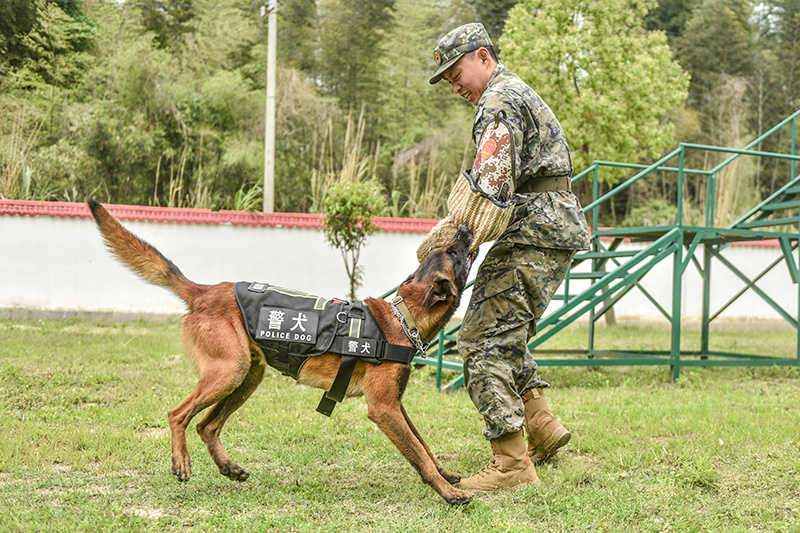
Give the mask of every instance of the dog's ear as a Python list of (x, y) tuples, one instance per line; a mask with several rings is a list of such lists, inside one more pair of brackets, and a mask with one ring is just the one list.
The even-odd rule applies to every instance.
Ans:
[(457, 294), (454, 284), (448, 278), (443, 278), (433, 283), (426, 288), (423, 301), (422, 303), (423, 307), (429, 307), (441, 301), (447, 300), (449, 296)]

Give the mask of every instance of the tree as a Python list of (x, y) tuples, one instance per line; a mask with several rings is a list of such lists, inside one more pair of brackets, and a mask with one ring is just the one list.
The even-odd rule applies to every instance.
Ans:
[(689, 92), (690, 104), (699, 107), (705, 106), (706, 100), (713, 99), (713, 94), (710, 89), (719, 82), (719, 76), (746, 76), (751, 72), (753, 63), (752, 37), (749, 19), (752, 9), (746, 0), (703, 0), (692, 12), (686, 24), (683, 36), (675, 41), (677, 59), (691, 76), (691, 83)]
[(190, 32), (192, 28), (192, 22), (196, 15), (193, 0), (150, 0), (146, 3), (142, 3), (139, 7), (142, 14), (142, 23), (147, 30), (153, 32), (159, 47), (164, 48), (179, 42), (181, 35)]
[(18, 85), (28, 83), (30, 88), (42, 83), (62, 88), (69, 88), (79, 83), (84, 76), (91, 60), (90, 55), (79, 51), (87, 47), (85, 40), (85, 24), (77, 21), (60, 9), (54, 3), (37, 0), (36, 5), (36, 20), (28, 32), (21, 37), (18, 44), (25, 49), (17, 73), (25, 73), (20, 76), (14, 76)]
[(781, 71), (783, 75), (783, 102), (785, 106), (785, 114), (792, 112), (800, 106), (800, 98), (796, 95), (800, 87), (800, 4), (794, 0), (777, 0), (777, 17), (776, 24), (778, 45), (776, 51), (780, 55)]
[(17, 66), (25, 55), (26, 48), (21, 41), (23, 36), (27, 34), (33, 28), (36, 21), (37, 7), (35, 0), (4, 0), (0, 5), (0, 76), (4, 75), (10, 67)]
[[(754, 17), (758, 30), (759, 38), (750, 98), (754, 103), (751, 130), (759, 134), (797, 110), (800, 105), (798, 94), (800, 87), (800, 4), (794, 0), (776, 0), (758, 4)], [(782, 177), (790, 174), (792, 162), (774, 159), (762, 160), (759, 166), (758, 184), (764, 196), (773, 193), (780, 184)], [(788, 152), (791, 148), (792, 134), (784, 129), (758, 146), (763, 151)]]
[(517, 0), (496, 0), (493, 2), (486, 2), (483, 0), (465, 0), (465, 3), (469, 5), (475, 12), (475, 20), (483, 25), (489, 33), (493, 43), (497, 46), (504, 31), (509, 10), (517, 4)]
[(483, 0), (466, 0), (466, 3), (475, 11), (475, 20), (482, 23), (488, 32), (494, 43), (497, 44), (504, 31), (506, 19), (510, 10), (517, 4), (517, 0), (495, 0), (491, 2), (487, 2)]
[(648, 12), (644, 19), (645, 27), (648, 31), (664, 31), (670, 43), (682, 35), (688, 18), (691, 14), (693, 7), (701, 0), (659, 0), (657, 5)]
[[(656, 4), (650, 1), (620, 0), (597, 2), (590, 0), (525, 0), (511, 10), (502, 42), (505, 63), (532, 86), (554, 110), (565, 130), (577, 170), (582, 170), (594, 160), (631, 161), (659, 155), (661, 149), (672, 144), (672, 127), (663, 121), (664, 116), (686, 97), (688, 77), (675, 62), (662, 32), (645, 32), (642, 27), (644, 14)], [(613, 182), (611, 173), (600, 176)]]
[[(317, 19), (316, 3), (305, 0), (280, 0), (278, 12), (277, 63), (285, 67), (294, 68), (307, 73), (312, 72), (314, 68), (315, 24)], [(263, 39), (265, 42), (267, 37), (265, 23)]]
[(380, 56), (379, 49), (383, 34), (390, 28), (393, 22), (392, 13), (396, 0), (321, 0), (318, 4), (318, 36), (320, 45), (316, 73), (327, 95), (337, 98), (341, 107), (345, 112), (359, 109), (365, 103), (370, 112), (381, 88), (378, 81), (380, 77), (377, 67), (377, 60)]
[(358, 265), (361, 249), (369, 236), (378, 230), (372, 218), (384, 214), (386, 205), (378, 184), (373, 181), (360, 182), (342, 179), (327, 189), (324, 201), (325, 206), (324, 231), (326, 242), (339, 249), (342, 255), (349, 280), (350, 291), (349, 299), (356, 300), (356, 291), (360, 285), (363, 277), (363, 267)]
[(455, 97), (445, 82), (431, 87), (428, 80), (435, 67), (432, 51), (439, 38), (450, 30), (451, 23), (435, 5), (422, 5), (414, 0), (397, 0), (395, 7), (395, 23), (385, 32), (377, 62), (384, 90), (379, 93), (377, 112), (372, 120), (381, 149), (381, 163), (389, 170), (382, 175), (384, 186), (392, 192), (393, 211), (395, 215), (424, 216), (431, 218), (444, 215), (446, 196), (454, 178), (460, 172), (465, 147), (472, 144), (470, 123), (474, 112), (471, 105)]

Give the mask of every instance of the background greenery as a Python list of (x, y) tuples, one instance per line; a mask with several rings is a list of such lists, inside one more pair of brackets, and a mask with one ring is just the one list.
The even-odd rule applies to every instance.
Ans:
[[(328, 176), (344, 174), (347, 165), (365, 166), (365, 177), (380, 183), (392, 216), (441, 217), (451, 181), (471, 157), (471, 106), (453, 95), (446, 83), (430, 87), (431, 51), (437, 39), (456, 24), (484, 20), (500, 50), (500, 59), (526, 79), (554, 108), (566, 130), (579, 170), (594, 159), (648, 162), (681, 141), (740, 147), (796, 109), (800, 50), (800, 4), (791, 0), (616, 0), (608, 2), (537, 0), (486, 2), (475, 0), (280, 0), (278, 30), (276, 210), (318, 212)], [(262, 182), (267, 19), (260, 16), (261, 2), (253, 0), (5, 0), (0, 7), (0, 198), (79, 200), (90, 194), (102, 200), (120, 203), (218, 208), (255, 207), (258, 201), (237, 202)], [(749, 206), (782, 183), (788, 163), (767, 160), (744, 164), (720, 180), (718, 212)], [(631, 189), (601, 214), (604, 223), (617, 223), (650, 200), (674, 203), (675, 177), (667, 175)], [(707, 169), (717, 164), (716, 155), (695, 153), (686, 165)], [(788, 132), (758, 147), (766, 151), (788, 150)], [(689, 183), (689, 192), (701, 202), (705, 187)], [(609, 188), (625, 175), (610, 173), (602, 179)], [(588, 195), (588, 183), (579, 187), (579, 195)]]
[[(678, 384), (671, 384), (665, 367), (543, 368), (543, 374), (555, 387), (548, 393), (551, 406), (574, 435), (555, 462), (537, 469), (543, 485), (480, 495), (468, 507), (452, 508), (427, 487), (386, 437), (367, 418), (363, 399), (349, 399), (329, 419), (314, 412), (321, 391), (297, 386), (271, 369), (250, 401), (229, 420), (222, 437), (232, 457), (252, 473), (247, 482), (237, 483), (220, 476), (194, 430), (187, 435), (193, 462), (193, 479), (181, 485), (170, 473), (167, 413), (196, 383), (196, 374), (180, 350), (177, 323), (69, 321), (0, 321), (0, 485), (0, 532), (169, 531), (560, 532), (751, 532), (795, 532), (800, 531), (800, 440), (797, 430), (800, 390), (798, 367), (685, 369)], [(489, 447), (481, 435), (482, 421), (463, 390), (446, 395), (435, 391), (432, 369), (414, 370), (405, 399), (406, 409), (446, 467), (467, 475), (479, 470), (489, 459)], [(714, 332), (715, 346), (791, 357), (796, 351), (796, 330), (758, 322), (725, 325)], [(598, 328), (598, 344), (659, 349), (669, 342), (667, 327), (627, 325)], [(570, 328), (548, 342), (550, 349), (573, 348), (586, 338), (586, 328)], [(698, 331), (689, 324), (684, 340), (696, 339)]]

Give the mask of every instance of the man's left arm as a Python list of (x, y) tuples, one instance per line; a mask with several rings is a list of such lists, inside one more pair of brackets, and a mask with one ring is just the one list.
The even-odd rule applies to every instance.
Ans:
[[(513, 199), (516, 180), (519, 176), (520, 160), (519, 152), (524, 138), (523, 128), (524, 123), (518, 110), (501, 99), (490, 97), (476, 114), (473, 131), (476, 135), (476, 154), (472, 169), (472, 184), (463, 175), (458, 178), (448, 198), (448, 215), (437, 224), (423, 241), (416, 254), (421, 262), (432, 249), (447, 243), (461, 224), (465, 225), (473, 232), (473, 242), (471, 250), (476, 250), (481, 243), (494, 240), (502, 234), (508, 225), (513, 208)], [(506, 124), (499, 129), (498, 120), (501, 116)], [(489, 134), (485, 136), (486, 128), (490, 128)]]

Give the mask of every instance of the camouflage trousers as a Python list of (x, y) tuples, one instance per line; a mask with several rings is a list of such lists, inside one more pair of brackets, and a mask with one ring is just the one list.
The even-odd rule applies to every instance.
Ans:
[(537, 320), (541, 317), (554, 294), (564, 279), (575, 251), (571, 250), (543, 248), (516, 243), (497, 241), (489, 251), (478, 272), (471, 299), (458, 336), (457, 346), (464, 363), (464, 373), (466, 388), (475, 406), (486, 422), (484, 433), (488, 440), (522, 429), (525, 419), (524, 407), (521, 395), (530, 389), (550, 386), (539, 377), (536, 364), (527, 346), (529, 338), (535, 334)]

